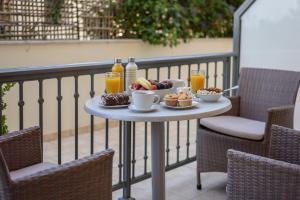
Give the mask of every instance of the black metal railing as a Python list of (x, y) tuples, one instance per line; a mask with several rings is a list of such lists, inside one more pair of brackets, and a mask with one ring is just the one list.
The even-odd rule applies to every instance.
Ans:
[[(112, 62), (101, 62), (97, 63), (93, 63), (75, 64), (59, 66), (37, 67), (27, 68), (5, 69), (0, 70), (0, 87), (4, 84), (13, 82), (17, 83), (19, 90), (18, 108), (19, 112), (18, 117), (19, 128), (24, 129), (24, 108), (25, 104), (24, 97), (24, 83), (30, 81), (34, 81), (38, 83), (38, 97), (37, 102), (39, 119), (38, 122), (43, 134), (45, 120), (43, 119), (45, 103), (44, 90), (45, 80), (52, 79), (56, 79), (57, 83), (57, 93), (56, 97), (57, 105), (57, 158), (58, 164), (62, 164), (62, 113), (63, 105), (62, 80), (68, 77), (72, 77), (74, 84), (74, 123), (75, 147), (74, 158), (79, 159), (78, 149), (79, 137), (79, 106), (78, 102), (80, 97), (79, 90), (79, 77), (84, 76), (88, 76), (90, 81), (89, 95), (92, 99), (95, 95), (95, 75), (101, 74), (111, 71)], [(166, 78), (176, 78), (185, 80), (187, 85), (190, 86), (190, 78), (191, 70), (196, 69), (203, 69), (206, 73), (206, 86), (217, 86), (217, 84), (225, 89), (229, 88), (233, 79), (232, 75), (233, 70), (231, 66), (234, 53), (224, 53), (220, 54), (198, 55), (192, 56), (172, 57), (138, 60), (136, 61), (140, 71), (143, 71), (145, 77), (154, 76), (159, 80), (162, 76), (161, 70), (165, 70)], [(197, 134), (191, 131), (191, 121), (181, 122), (166, 122), (166, 171), (171, 170), (196, 160), (195, 154), (191, 150), (191, 146), (197, 142), (191, 140), (191, 136)], [(150, 177), (151, 173), (148, 168), (149, 162), (148, 145), (149, 125), (146, 121), (141, 123), (132, 123), (132, 135), (131, 184), (141, 181)], [(113, 186), (114, 190), (125, 188), (128, 183), (124, 182), (122, 174), (124, 167), (124, 154), (123, 150), (125, 145), (123, 136), (124, 124), (121, 120), (118, 124), (118, 148), (115, 149), (117, 157), (117, 169), (118, 177)], [(143, 168), (141, 173), (137, 175), (137, 158), (136, 154), (137, 136), (137, 126), (144, 126), (144, 141), (138, 141), (144, 145), (143, 151), (143, 157), (138, 161), (143, 163)], [(95, 120), (94, 116), (90, 116), (90, 154), (95, 153)], [(103, 149), (110, 148), (110, 135), (109, 120), (105, 119), (105, 139)], [(176, 144), (174, 150), (170, 145), (171, 135), (176, 137)], [(171, 162), (171, 154), (174, 153), (175, 162)], [(182, 124), (185, 124), (186, 133), (182, 132)], [(0, 120), (2, 120), (3, 111), (1, 107), (0, 112)], [(176, 130), (176, 134), (170, 131), (173, 126)], [(184, 141), (182, 141), (183, 134), (187, 134)], [(182, 154), (181, 150), (183, 147), (187, 150)], [(4, 101), (1, 95), (0, 102)], [(217, 82), (221, 79), (221, 83)]]

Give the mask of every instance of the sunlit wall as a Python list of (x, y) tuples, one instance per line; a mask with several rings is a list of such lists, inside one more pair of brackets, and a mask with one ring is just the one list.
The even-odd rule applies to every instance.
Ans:
[[(246, 67), (271, 68), (289, 70), (300, 71), (300, 0), (290, 0), (286, 1), (280, 0), (257, 0), (247, 11), (242, 17), (241, 34), (241, 52), (240, 67)], [(299, 91), (296, 105), (295, 124), (296, 129), (300, 129), (300, 96)]]

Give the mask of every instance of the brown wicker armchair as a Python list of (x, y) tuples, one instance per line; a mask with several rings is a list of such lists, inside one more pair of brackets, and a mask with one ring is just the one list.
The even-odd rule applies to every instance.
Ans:
[(263, 199), (262, 200), (284, 199), (293, 200), (300, 199), (300, 131), (296, 131), (291, 129), (277, 126), (273, 126), (272, 131), (270, 158), (263, 157), (234, 150), (228, 150), (227, 157), (228, 155), (228, 181), (227, 188), (228, 198), (232, 200)]
[(294, 106), (300, 81), (300, 72), (278, 70), (247, 68), (242, 68), (240, 74), (239, 87), (237, 96), (230, 98), (232, 105), (232, 109), (223, 115), (214, 117), (201, 119), (197, 135), (197, 188), (201, 190), (201, 183), (200, 172), (211, 172), (215, 171), (222, 172), (227, 172), (227, 161), (226, 154), (228, 149), (233, 149), (253, 154), (265, 156), (268, 150), (271, 134), (271, 125), (275, 124), (291, 128), (293, 128)]
[(112, 162), (114, 151), (108, 150), (77, 160), (62, 165), (58, 165), (42, 162), (41, 139), (41, 133), (39, 127), (35, 127), (16, 132), (0, 137), (0, 199), (7, 200), (83, 200), (112, 200)]

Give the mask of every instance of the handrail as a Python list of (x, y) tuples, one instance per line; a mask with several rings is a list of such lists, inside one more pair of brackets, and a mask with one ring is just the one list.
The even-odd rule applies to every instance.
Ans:
[[(19, 81), (25, 81), (45, 79), (56, 78), (59, 76), (65, 77), (77, 75), (85, 75), (97, 73), (102, 73), (106, 72), (110, 70), (113, 63), (112, 61), (105, 61), (103, 62), (99, 62), (81, 63), (60, 65), (46, 66), (32, 67), (10, 68), (4, 69), (0, 69), (0, 83), (14, 82)], [(176, 66), (181, 65), (194, 64), (198, 62), (204, 62), (223, 61), (227, 58), (236, 55), (232, 52), (228, 53), (222, 53), (206, 54), (187, 56), (181, 56), (163, 57), (144, 59), (139, 59), (136, 61), (140, 69), (154, 68), (152, 66), (159, 67)], [(126, 62), (123, 63), (126, 64)]]

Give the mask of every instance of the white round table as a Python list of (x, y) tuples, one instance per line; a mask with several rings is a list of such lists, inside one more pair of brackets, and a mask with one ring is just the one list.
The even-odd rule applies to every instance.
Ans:
[(222, 96), (218, 102), (206, 102), (200, 101), (198, 105), (192, 109), (178, 110), (166, 108), (161, 105), (155, 105), (156, 110), (154, 112), (144, 113), (140, 113), (131, 111), (127, 108), (123, 108), (115, 109), (99, 107), (100, 97), (96, 97), (85, 102), (85, 111), (91, 115), (109, 119), (125, 121), (125, 127), (124, 138), (125, 142), (124, 149), (124, 179), (125, 185), (122, 199), (134, 199), (130, 197), (130, 176), (131, 144), (131, 122), (151, 122), (151, 134), (152, 170), (152, 200), (165, 200), (165, 151), (164, 122), (169, 121), (176, 121), (196, 119), (218, 115), (223, 113), (231, 109), (231, 101)]

